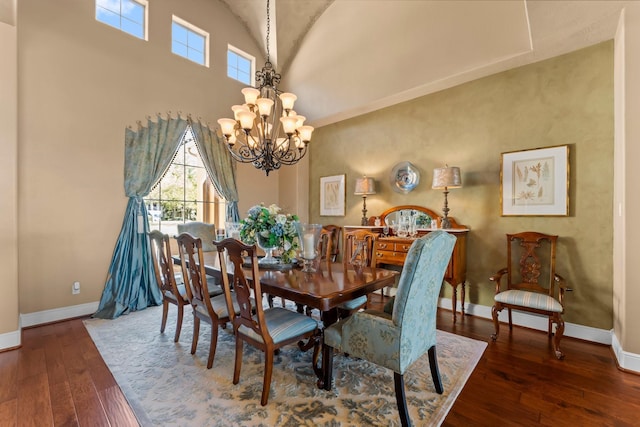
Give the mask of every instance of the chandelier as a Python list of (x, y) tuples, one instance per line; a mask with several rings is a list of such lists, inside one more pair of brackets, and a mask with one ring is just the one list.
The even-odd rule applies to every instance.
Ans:
[(226, 146), (234, 159), (243, 163), (252, 163), (256, 168), (264, 170), (268, 177), (270, 170), (277, 170), (282, 165), (293, 165), (305, 156), (314, 127), (304, 125), (305, 117), (292, 110), (297, 97), (292, 93), (282, 92), (277, 89), (281, 76), (273, 67), (270, 61), (269, 42), (270, 29), (269, 0), (267, 0), (267, 31), (266, 35), (267, 59), (263, 69), (255, 73), (258, 88), (250, 87), (242, 89), (245, 101), (242, 105), (231, 106), (235, 119), (225, 118), (217, 120), (227, 143)]

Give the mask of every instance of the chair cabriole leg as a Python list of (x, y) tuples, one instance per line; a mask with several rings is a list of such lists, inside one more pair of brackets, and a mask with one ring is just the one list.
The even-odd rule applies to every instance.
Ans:
[(496, 342), (499, 332), (499, 325), (498, 316), (500, 309), (501, 311), (501, 306), (500, 308), (496, 305), (495, 304), (492, 308), (492, 314), (493, 324), (494, 322), (495, 333), (491, 335), (491, 339)]

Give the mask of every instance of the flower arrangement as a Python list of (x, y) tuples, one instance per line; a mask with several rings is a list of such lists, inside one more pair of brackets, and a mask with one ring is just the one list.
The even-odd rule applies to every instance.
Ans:
[(298, 242), (298, 237), (295, 224), (298, 220), (298, 216), (294, 214), (283, 214), (281, 208), (274, 204), (270, 205), (267, 209), (263, 204), (252, 206), (248, 211), (248, 216), (241, 221), (240, 236), (241, 240), (249, 244), (257, 243), (263, 247), (278, 247), (281, 251), (281, 258), (283, 263), (290, 263), (294, 258), (299, 247)]

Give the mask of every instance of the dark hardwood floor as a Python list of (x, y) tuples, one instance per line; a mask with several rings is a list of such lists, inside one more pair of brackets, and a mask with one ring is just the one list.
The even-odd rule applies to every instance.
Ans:
[[(545, 333), (516, 327), (510, 336), (507, 328), (501, 328), (501, 335), (496, 343), (488, 341), (493, 328), (491, 321), (468, 316), (453, 325), (451, 312), (442, 310), (438, 315), (438, 328), (490, 343), (444, 422), (444, 426), (497, 426), (508, 425), (537, 426), (640, 426), (640, 376), (618, 370), (609, 347), (566, 338), (561, 343), (566, 357), (564, 361), (556, 361)], [(103, 361), (80, 319), (78, 319), (23, 330), (23, 346), (19, 349), (0, 353), (0, 426), (136, 426), (137, 422), (121, 391)], [(370, 308), (378, 308), (382, 303), (378, 294), (371, 297)]]

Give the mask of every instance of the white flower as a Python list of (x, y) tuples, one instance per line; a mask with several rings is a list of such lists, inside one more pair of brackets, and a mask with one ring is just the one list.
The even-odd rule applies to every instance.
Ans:
[(267, 208), (269, 212), (270, 215), (272, 216), (277, 215), (280, 211), (282, 209), (275, 204), (272, 204)]
[(275, 219), (276, 223), (283, 224), (283, 225), (286, 224), (287, 220), (287, 219), (286, 215), (282, 214), (277, 214)]
[(291, 249), (292, 248), (292, 244), (287, 240), (285, 238), (284, 245), (284, 250), (287, 251)]

